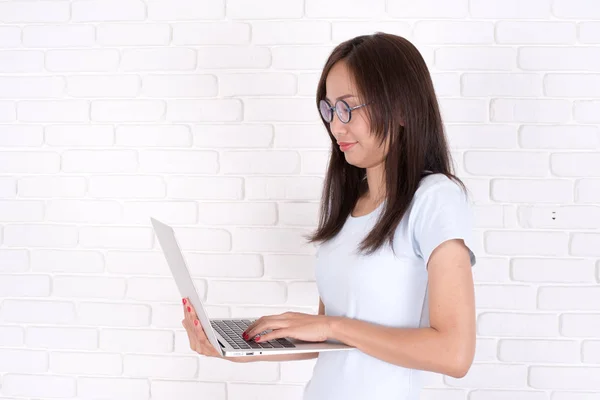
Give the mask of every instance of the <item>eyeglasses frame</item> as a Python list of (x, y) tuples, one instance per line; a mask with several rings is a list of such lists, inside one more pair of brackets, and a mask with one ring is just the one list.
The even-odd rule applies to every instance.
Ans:
[[(325, 119), (324, 119), (327, 123), (331, 123), (333, 121), (334, 115), (334, 114), (337, 115), (339, 120), (344, 124), (346, 124), (350, 122), (352, 117), (352, 111), (367, 105), (371, 103), (365, 103), (354, 107), (350, 107), (348, 103), (344, 100), (343, 99), (337, 100), (333, 106), (332, 107), (326, 99), (322, 99), (319, 103), (323, 101), (327, 104), (330, 111), (332, 111), (332, 116), (330, 122)], [(349, 116), (348, 121), (344, 122), (340, 117), (337, 112), (333, 110), (337, 108), (336, 107), (338, 102), (341, 102), (347, 107)], [(320, 106), (319, 109), (319, 114), (323, 117), (320, 111)]]

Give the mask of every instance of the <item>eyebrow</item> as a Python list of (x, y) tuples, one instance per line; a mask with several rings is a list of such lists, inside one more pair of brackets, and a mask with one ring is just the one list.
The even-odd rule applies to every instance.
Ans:
[[(342, 96), (336, 98), (336, 101), (342, 99), (350, 97), (356, 97), (355, 95), (351, 94), (346, 94)], [(326, 97), (326, 100), (332, 101), (330, 99)]]

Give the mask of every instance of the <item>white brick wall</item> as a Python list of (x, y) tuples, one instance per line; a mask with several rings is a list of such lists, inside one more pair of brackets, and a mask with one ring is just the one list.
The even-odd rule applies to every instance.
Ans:
[(201, 296), (214, 317), (246, 317), (287, 311), (316, 312), (318, 292), (314, 280), (314, 247), (305, 245), (302, 236), (315, 226), (329, 143), (314, 105), (314, 92), (324, 60), (337, 43), (361, 34), (383, 31), (406, 36), (420, 49), (431, 71), (458, 171), (473, 193), (478, 260), (474, 272), (477, 307), (477, 352), (473, 367), (462, 380), (429, 373), (422, 400), (591, 400), (600, 393), (600, 128), (600, 3), (592, 0), (330, 0), (258, 0), (0, 0), (0, 306), (0, 399), (61, 398), (194, 399), (301, 398), (303, 384), (310, 378), (314, 362), (238, 364), (195, 356), (180, 325), (181, 302), (147, 218), (152, 215), (174, 225)]

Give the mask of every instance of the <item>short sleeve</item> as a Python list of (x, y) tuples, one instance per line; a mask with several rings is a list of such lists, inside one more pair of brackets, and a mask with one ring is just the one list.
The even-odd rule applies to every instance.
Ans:
[(451, 239), (463, 239), (469, 251), (471, 266), (476, 265), (476, 257), (473, 251), (473, 216), (468, 196), (457, 183), (444, 176), (444, 180), (438, 181), (416, 193), (411, 213), (413, 248), (416, 254), (424, 260), (426, 267), (433, 252), (441, 243)]

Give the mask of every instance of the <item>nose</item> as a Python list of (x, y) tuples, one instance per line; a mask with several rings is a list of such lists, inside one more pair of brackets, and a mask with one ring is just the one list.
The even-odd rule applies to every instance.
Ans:
[(342, 123), (339, 118), (337, 114), (334, 111), (332, 120), (330, 123), (330, 129), (336, 138), (343, 134), (347, 133), (347, 128), (348, 128), (347, 124)]

